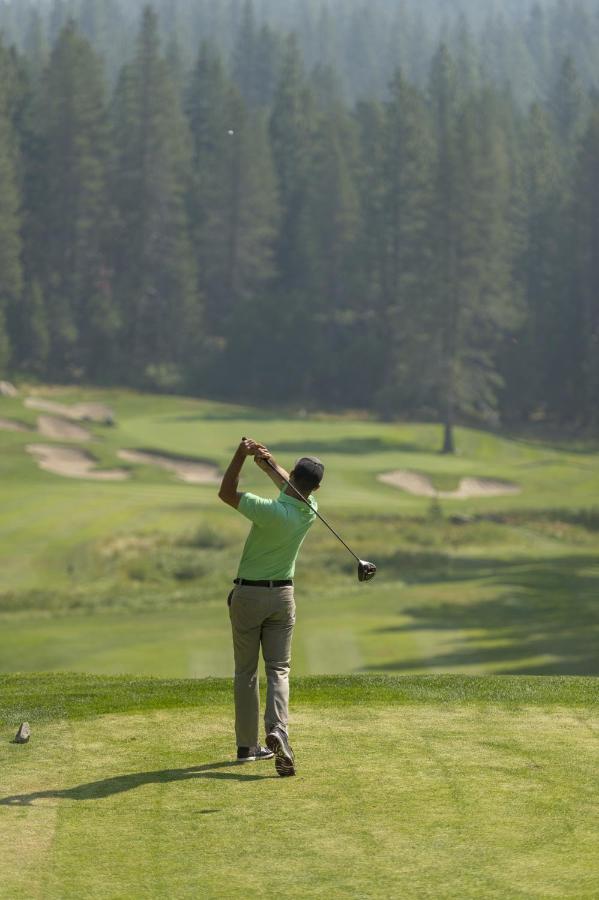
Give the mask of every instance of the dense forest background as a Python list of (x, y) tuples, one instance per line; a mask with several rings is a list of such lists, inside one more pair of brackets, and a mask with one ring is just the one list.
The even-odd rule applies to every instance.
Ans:
[(0, 14), (0, 374), (140, 387), (310, 408), (368, 408), (383, 416), (431, 417), (446, 424), (446, 449), (451, 450), (451, 425), (457, 420), (516, 424), (540, 422), (596, 429), (599, 419), (599, 12), (591, 2), (492, 2), (313, 0), (162, 0), (149, 8), (134, 0), (61, 0), (2, 3)]

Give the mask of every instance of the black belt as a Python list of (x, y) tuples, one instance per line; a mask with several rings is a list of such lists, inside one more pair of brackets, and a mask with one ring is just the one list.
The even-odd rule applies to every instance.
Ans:
[(234, 580), (234, 584), (245, 586), (278, 587), (293, 586), (293, 579), (277, 580), (252, 580), (236, 578)]

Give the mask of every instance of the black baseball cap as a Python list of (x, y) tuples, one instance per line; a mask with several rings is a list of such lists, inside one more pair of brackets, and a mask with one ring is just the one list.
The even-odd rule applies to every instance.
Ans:
[(297, 460), (294, 467), (294, 474), (296, 478), (303, 482), (311, 482), (314, 488), (321, 483), (324, 473), (324, 465), (321, 460), (316, 457), (310, 456), (306, 456)]

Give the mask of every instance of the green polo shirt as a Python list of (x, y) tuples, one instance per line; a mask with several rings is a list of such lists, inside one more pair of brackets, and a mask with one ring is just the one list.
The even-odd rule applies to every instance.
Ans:
[(310, 503), (310, 509), (304, 502), (281, 492), (277, 499), (266, 499), (250, 493), (243, 493), (239, 501), (238, 510), (253, 523), (245, 545), (240, 562), (237, 577), (252, 580), (280, 580), (293, 578), (296, 560), (302, 543), (316, 517), (317, 503), (312, 494), (308, 499)]

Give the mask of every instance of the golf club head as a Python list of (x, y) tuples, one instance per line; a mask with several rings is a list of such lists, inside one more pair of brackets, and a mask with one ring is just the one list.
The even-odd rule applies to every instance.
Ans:
[(369, 581), (375, 576), (376, 572), (376, 566), (372, 563), (364, 560), (360, 560), (358, 567), (358, 577), (360, 582)]

